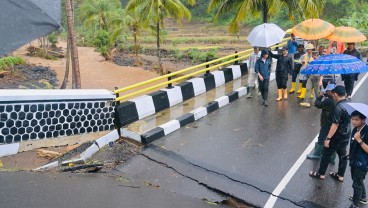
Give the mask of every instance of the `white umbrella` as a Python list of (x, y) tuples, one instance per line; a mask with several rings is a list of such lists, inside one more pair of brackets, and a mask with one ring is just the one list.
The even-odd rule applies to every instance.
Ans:
[(271, 23), (266, 23), (259, 25), (252, 29), (252, 30), (248, 36), (247, 39), (252, 46), (265, 47), (269, 47), (278, 43), (282, 42), (283, 39), (286, 33), (286, 32), (281, 29), (280, 27), (275, 24)]
[(368, 117), (368, 105), (363, 103), (343, 103), (343, 105), (349, 114), (350, 114), (355, 111), (357, 111), (361, 113), (365, 116)]

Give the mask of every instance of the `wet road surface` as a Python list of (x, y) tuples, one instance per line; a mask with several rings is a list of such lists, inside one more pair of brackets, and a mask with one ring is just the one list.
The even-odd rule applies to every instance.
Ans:
[[(198, 195), (207, 197), (211, 200), (221, 200), (220, 196), (229, 195), (256, 207), (264, 207), (271, 194), (295, 162), (317, 135), (319, 130), (320, 119), (320, 111), (313, 107), (309, 108), (301, 108), (295, 95), (289, 96), (289, 100), (276, 103), (275, 82), (271, 82), (268, 107), (261, 106), (259, 97), (250, 99), (242, 98), (225, 107), (210, 114), (204, 118), (165, 137), (154, 142), (143, 151), (141, 156), (133, 159), (127, 165), (120, 167), (121, 171), (137, 177), (163, 184), (176, 180), (175, 176), (161, 174), (160, 169), (169, 169), (181, 177), (197, 183), (197, 187), (204, 187), (212, 191), (201, 190), (204, 192), (194, 194), (193, 190), (166, 185), (166, 189), (189, 196)], [(347, 172), (344, 183), (337, 183), (327, 176), (325, 181), (311, 179), (308, 175), (309, 170), (314, 170), (320, 165), (318, 161), (305, 160), (284, 190), (281, 193), (274, 206), (282, 208), (291, 207), (347, 207), (352, 203), (347, 199), (352, 192), (349, 169)], [(365, 81), (354, 97), (352, 101), (368, 103), (367, 91), (368, 87), (368, 81)], [(146, 164), (153, 162), (160, 166), (153, 171), (151, 167), (146, 168)], [(328, 171), (336, 169), (337, 165), (331, 167)]]
[[(210, 208), (215, 206), (206, 202), (171, 192), (166, 191), (147, 183), (133, 179), (119, 172), (116, 171), (108, 174), (72, 174), (17, 172), (4, 172), (0, 173), (0, 207), (3, 208), (102, 208), (116, 208), (120, 207), (127, 208), (160, 208), (189, 207)], [(228, 207), (224, 205), (216, 205), (216, 208)]]

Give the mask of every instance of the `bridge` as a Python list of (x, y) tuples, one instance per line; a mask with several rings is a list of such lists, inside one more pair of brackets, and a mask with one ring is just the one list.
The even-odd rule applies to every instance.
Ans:
[[(143, 181), (168, 192), (187, 197), (187, 202), (193, 199), (205, 200), (212, 203), (218, 203), (232, 199), (252, 207), (348, 207), (351, 203), (348, 198), (352, 193), (350, 174), (348, 169), (343, 183), (337, 182), (327, 177), (324, 181), (312, 179), (308, 176), (308, 172), (317, 168), (320, 162), (306, 160), (306, 156), (313, 148), (319, 131), (320, 111), (315, 108), (301, 108), (295, 94), (287, 100), (276, 102), (276, 82), (270, 82), (270, 102), (268, 107), (260, 106), (260, 96), (247, 99), (243, 96), (247, 93), (247, 64), (244, 60), (250, 55), (251, 49), (199, 65), (111, 92), (103, 91), (94, 92), (90, 91), (68, 92), (60, 97), (50, 94), (38, 94), (30, 93), (22, 98), (14, 99), (14, 94), (6, 93), (7, 99), (0, 102), (1, 119), (0, 152), (4, 155), (15, 154), (27, 145), (29, 141), (34, 145), (46, 138), (50, 141), (66, 139), (70, 136), (108, 130), (109, 133), (96, 140), (92, 145), (77, 158), (71, 161), (61, 161), (64, 163), (85, 161), (102, 147), (118, 139), (120, 135), (144, 144), (142, 152), (127, 162), (117, 167), (114, 174), (138, 181)], [(111, 196), (120, 197), (116, 189), (111, 189), (112, 183), (105, 178), (95, 178), (91, 180), (84, 178), (80, 181), (86, 181), (97, 188), (102, 181), (110, 186), (104, 186), (109, 194), (91, 199), (91, 206), (98, 204), (105, 207), (114, 207), (115, 199), (110, 205)], [(367, 103), (368, 75), (364, 74), (360, 78), (354, 90), (353, 101)], [(142, 196), (136, 198), (152, 204), (148, 207), (169, 207), (175, 204), (171, 199), (162, 198), (150, 192), (152, 201)], [(67, 198), (96, 196), (91, 189), (81, 190), (72, 188), (70, 192), (76, 196), (66, 195)], [(1, 195), (8, 198), (4, 206), (13, 207), (21, 203), (4, 190), (0, 189)], [(60, 166), (60, 161), (56, 161), (39, 168), (44, 169)], [(153, 199), (168, 200), (172, 205), (154, 204)], [(20, 177), (16, 175), (1, 174), (3, 180)], [(73, 200), (73, 205), (63, 202), (59, 203), (64, 206), (82, 205), (80, 201)], [(194, 203), (182, 206), (208, 207)], [(42, 191), (51, 190), (53, 186), (45, 186)], [(330, 165), (329, 170), (334, 171), (337, 165)], [(27, 188), (18, 190), (20, 194), (26, 192)], [(41, 181), (42, 179), (32, 176), (32, 180)], [(72, 183), (63, 188), (73, 187)], [(32, 205), (39, 204), (31, 201)]]

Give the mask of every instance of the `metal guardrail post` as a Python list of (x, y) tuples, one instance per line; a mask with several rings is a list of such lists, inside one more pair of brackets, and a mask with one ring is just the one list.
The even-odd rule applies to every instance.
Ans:
[[(167, 87), (167, 89), (169, 89), (173, 88), (172, 83), (169, 83)], [(170, 75), (168, 78), (168, 81), (171, 81), (172, 77)], [(168, 74), (171, 74), (171, 71), (168, 71)]]
[[(234, 64), (238, 64), (239, 62), (237, 59), (234, 63)], [(238, 55), (236, 55), (235, 58), (236, 60), (238, 57)], [(239, 51), (235, 51), (235, 54), (239, 53), (237, 52)]]

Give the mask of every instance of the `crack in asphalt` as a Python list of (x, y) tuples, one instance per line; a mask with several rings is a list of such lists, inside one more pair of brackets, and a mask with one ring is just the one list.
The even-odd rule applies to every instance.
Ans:
[[(148, 145), (150, 146), (152, 150), (158, 151), (167, 155), (172, 154), (170, 155), (175, 155), (189, 164), (193, 166), (204, 170), (224, 177), (234, 182), (242, 184), (256, 189), (263, 193), (266, 193), (278, 198), (289, 202), (299, 207), (306, 208), (306, 207), (300, 204), (299, 203), (287, 198), (275, 195), (252, 184), (241, 181), (233, 178), (227, 175), (204, 167), (193, 163), (187, 160), (173, 152), (172, 151), (164, 150), (154, 145)], [(207, 184), (203, 183), (196, 179), (192, 177), (186, 175), (180, 172), (173, 167), (163, 162), (157, 160), (147, 155), (142, 152), (142, 153), (139, 154), (152, 161), (162, 165), (176, 172), (180, 175), (186, 178), (190, 179), (207, 188), (221, 194), (233, 197), (240, 201), (240, 202), (254, 206), (257, 206), (236, 197), (229, 193), (227, 193), (221, 190), (211, 187)]]

